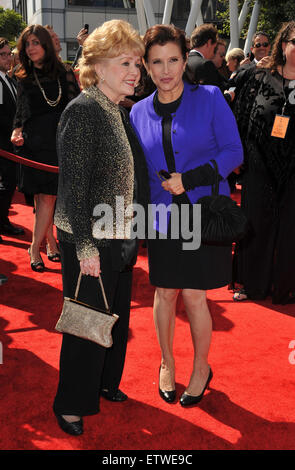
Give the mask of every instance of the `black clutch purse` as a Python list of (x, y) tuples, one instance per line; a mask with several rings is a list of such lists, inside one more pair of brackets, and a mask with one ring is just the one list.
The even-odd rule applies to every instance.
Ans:
[(211, 161), (214, 166), (216, 178), (214, 183), (212, 186), (212, 192), (211, 196), (205, 196), (199, 199), (196, 203), (201, 204), (201, 240), (203, 244), (216, 245), (229, 245), (240, 240), (246, 235), (248, 228), (248, 221), (244, 213), (234, 200), (227, 196), (219, 194), (219, 176), (217, 163), (213, 160)]

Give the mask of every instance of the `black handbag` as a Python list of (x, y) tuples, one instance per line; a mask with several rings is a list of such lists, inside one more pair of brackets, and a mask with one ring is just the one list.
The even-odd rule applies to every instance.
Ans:
[(212, 192), (211, 196), (205, 196), (199, 199), (196, 203), (201, 204), (201, 240), (203, 244), (216, 245), (229, 245), (240, 240), (246, 235), (248, 228), (248, 220), (240, 206), (238, 206), (234, 200), (227, 196), (219, 194), (219, 176), (217, 163), (213, 160), (211, 160), (215, 170), (215, 181), (212, 187)]

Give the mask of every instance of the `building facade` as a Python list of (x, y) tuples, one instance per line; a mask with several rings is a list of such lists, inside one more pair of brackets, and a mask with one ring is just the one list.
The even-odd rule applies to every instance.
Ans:
[[(61, 56), (63, 60), (72, 60), (75, 56), (78, 45), (76, 38), (77, 34), (86, 23), (89, 24), (89, 30), (90, 32), (102, 23), (111, 19), (123, 19), (129, 22), (137, 29), (139, 29), (136, 7), (136, 0), (13, 0), (13, 9), (21, 14), (27, 24), (31, 24), (52, 25), (54, 30), (59, 36), (62, 48)], [(191, 0), (174, 0), (171, 19), (171, 23), (184, 29), (188, 18), (191, 6)], [(208, 22), (215, 21), (216, 5), (216, 0), (203, 0), (202, 5), (202, 14), (204, 21)], [(165, 0), (149, 0), (157, 22), (162, 24), (162, 19), (165, 6)]]

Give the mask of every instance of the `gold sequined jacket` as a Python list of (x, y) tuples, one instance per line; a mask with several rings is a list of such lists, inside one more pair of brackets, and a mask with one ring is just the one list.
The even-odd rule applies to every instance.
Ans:
[[(136, 164), (126, 132), (126, 123), (123, 122), (120, 107), (108, 99), (96, 86), (84, 90), (76, 99), (72, 100), (62, 114), (58, 127), (57, 138), (57, 147), (59, 162), (59, 176), (58, 191), (54, 222), (58, 230), (67, 236), (67, 241), (75, 242), (78, 259), (88, 258), (97, 254), (100, 243), (104, 245), (106, 240), (115, 238), (124, 239), (129, 238), (127, 227), (132, 216), (126, 208), (132, 206), (134, 193), (134, 171)], [(104, 215), (97, 209), (103, 204), (111, 208), (113, 217), (112, 224), (106, 224), (97, 231), (96, 222)], [(140, 180), (148, 182), (147, 174)], [(124, 227), (116, 221), (121, 221), (124, 217)], [(142, 150), (137, 147), (138, 153)], [(131, 126), (127, 127), (129, 133)]]

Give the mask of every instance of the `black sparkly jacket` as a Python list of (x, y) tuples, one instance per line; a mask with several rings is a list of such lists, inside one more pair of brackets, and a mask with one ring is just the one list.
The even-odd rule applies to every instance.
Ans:
[[(75, 243), (78, 259), (88, 258), (97, 254), (99, 245), (105, 245), (109, 239), (129, 239), (130, 235), (127, 228), (130, 221), (130, 210), (126, 216), (126, 208), (131, 206), (134, 201), (136, 181), (136, 201), (146, 207), (149, 196), (147, 170), (143, 153), (126, 115), (119, 106), (111, 101), (94, 86), (83, 91), (76, 99), (72, 100), (62, 114), (58, 127), (57, 138), (57, 147), (59, 163), (59, 180), (57, 201), (54, 221), (59, 233), (59, 238), (63, 237), (68, 241)], [(113, 215), (110, 223), (110, 217), (105, 225), (100, 224), (98, 229), (97, 222), (108, 212), (100, 210), (106, 205)]]

